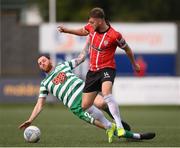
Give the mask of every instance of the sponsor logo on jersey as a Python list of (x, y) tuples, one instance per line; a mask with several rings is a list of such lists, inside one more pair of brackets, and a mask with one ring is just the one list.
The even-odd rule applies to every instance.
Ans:
[(65, 73), (64, 72), (60, 72), (52, 81), (55, 85), (58, 85), (60, 82), (62, 84), (66, 81), (67, 77)]
[(102, 49), (94, 46), (92, 44), (91, 46), (92, 48), (98, 51), (102, 51)]

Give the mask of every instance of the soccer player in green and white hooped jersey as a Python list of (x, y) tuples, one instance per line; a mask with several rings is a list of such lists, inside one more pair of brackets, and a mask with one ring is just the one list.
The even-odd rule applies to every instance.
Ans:
[(61, 64), (59, 64), (55, 67), (54, 68), (51, 61), (48, 57), (44, 56), (41, 56), (38, 60), (38, 64), (40, 69), (49, 75), (43, 80), (42, 80), (40, 88), (39, 97), (35, 106), (28, 120), (21, 124), (19, 127), (21, 129), (28, 127), (38, 115), (41, 111), (45, 103), (45, 99), (49, 92), (50, 93), (51, 93), (64, 103), (63, 104), (69, 108), (73, 113), (81, 119), (86, 121), (87, 122), (95, 125), (98, 127), (105, 129), (108, 136), (108, 141), (112, 143), (112, 139), (115, 129), (115, 124), (113, 124), (105, 118), (102, 112), (94, 106), (90, 107), (87, 111), (83, 111), (82, 106), (81, 108), (82, 96), (82, 91), (84, 86), (84, 82), (74, 74), (71, 70), (77, 66), (82, 62), (82, 59), (80, 58), (75, 59), (68, 62), (65, 62)]
[[(54, 68), (51, 61), (48, 57), (44, 56), (41, 56), (38, 60), (38, 62), (39, 68), (48, 74), (46, 78), (41, 82), (39, 97), (35, 106), (28, 120), (21, 124), (19, 127), (21, 129), (28, 127), (39, 114), (41, 111), (45, 103), (45, 99), (49, 92), (51, 93), (64, 103), (63, 104), (69, 108), (73, 113), (81, 119), (98, 127), (105, 129), (108, 136), (108, 142), (111, 143), (116, 129), (116, 126), (105, 118), (103, 114), (99, 109), (94, 106), (92, 106), (85, 111), (84, 112), (81, 106), (82, 98), (82, 91), (84, 86), (84, 82), (74, 74), (71, 70), (83, 62), (81, 57), (74, 59), (68, 62), (65, 62), (61, 64), (59, 64), (55, 67)], [(149, 136), (136, 133), (129, 132), (127, 131), (125, 136), (126, 138), (143, 139), (151, 139), (155, 136), (154, 135), (150, 135), (151, 137), (149, 138)]]

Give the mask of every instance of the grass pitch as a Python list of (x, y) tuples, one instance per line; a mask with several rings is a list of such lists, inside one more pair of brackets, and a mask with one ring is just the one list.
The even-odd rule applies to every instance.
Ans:
[(120, 139), (114, 138), (113, 143), (109, 144), (104, 130), (99, 129), (80, 120), (60, 104), (52, 105), (47, 104), (44, 109), (39, 116), (32, 124), (38, 126), (41, 130), (41, 140), (37, 143), (26, 143), (23, 138), (23, 131), (18, 129), (18, 126), (29, 117), (34, 105), (30, 104), (13, 105), (1, 104), (0, 107), (0, 146), (3, 147), (68, 147), (119, 147), (123, 146), (130, 147), (163, 147), (167, 146), (169, 147), (180, 146), (180, 106), (124, 106), (120, 108), (123, 119), (128, 122), (131, 126), (133, 131), (138, 132), (146, 132), (151, 131), (156, 133), (156, 137), (152, 140), (145, 141), (129, 141), (125, 139)]

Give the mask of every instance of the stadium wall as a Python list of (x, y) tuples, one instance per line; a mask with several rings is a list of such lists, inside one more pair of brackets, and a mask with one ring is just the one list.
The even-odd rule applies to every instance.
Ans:
[[(119, 105), (180, 105), (180, 78), (174, 77), (145, 77), (141, 78), (127, 77), (117, 77), (114, 84), (113, 91), (114, 96)], [(2, 79), (0, 85), (0, 103), (35, 103), (38, 97), (40, 83), (40, 79)], [(55, 98), (50, 95), (47, 99), (48, 102), (54, 102), (58, 101)]]
[(7, 79), (2, 79), (0, 85), (0, 103), (31, 103), (36, 101), (38, 96), (40, 84), (40, 79), (29, 79), (15, 78), (17, 79), (11, 78), (5, 78)]
[(177, 76), (180, 76), (180, 24), (178, 24), (178, 48), (176, 56), (176, 72)]
[(0, 24), (1, 30), (1, 36), (0, 40), (1, 44), (0, 48), (1, 52), (1, 59), (0, 74), (1, 78), (13, 77), (16, 78), (21, 77), (19, 78), (26, 77), (36, 77), (39, 75), (39, 71), (37, 65), (36, 59), (39, 53), (38, 48), (39, 38), (38, 33), (39, 27), (37, 26), (29, 26), (21, 24), (17, 21), (18, 19), (17, 13), (13, 12), (2, 12), (1, 17), (1, 26)]
[(174, 77), (145, 77), (141, 78), (125, 77), (122, 78), (118, 77), (115, 81), (113, 91), (113, 93), (118, 104), (135, 105), (180, 105), (180, 78)]

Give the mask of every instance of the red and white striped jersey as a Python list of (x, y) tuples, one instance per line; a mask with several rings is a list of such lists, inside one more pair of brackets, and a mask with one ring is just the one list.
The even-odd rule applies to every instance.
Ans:
[(110, 26), (109, 25), (109, 29), (106, 32), (100, 33), (96, 31), (94, 31), (93, 27), (88, 23), (84, 28), (89, 32), (90, 48), (89, 47), (90, 59), (90, 70), (93, 71), (97, 71), (104, 68), (116, 68), (115, 60), (114, 57), (115, 51), (117, 47), (118, 46), (123, 49), (126, 45), (126, 43), (121, 34), (115, 30)]

